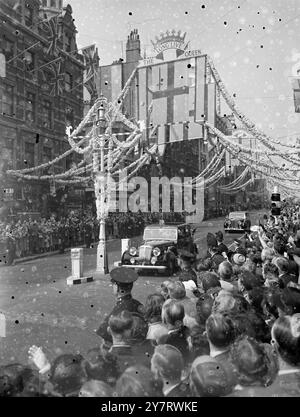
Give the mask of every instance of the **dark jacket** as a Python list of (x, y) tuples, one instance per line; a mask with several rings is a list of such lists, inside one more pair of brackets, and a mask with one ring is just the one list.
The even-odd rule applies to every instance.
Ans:
[(132, 344), (132, 351), (137, 363), (146, 367), (150, 369), (151, 367), (151, 359), (153, 355), (154, 351), (154, 346), (151, 340), (147, 339), (142, 342), (143, 343), (138, 343)]
[(189, 336), (189, 331), (187, 327), (185, 326), (181, 326), (181, 327), (175, 330), (170, 331), (167, 335), (162, 336), (159, 340), (159, 344), (169, 344), (175, 347), (182, 353), (185, 363), (187, 363), (190, 359), (190, 354), (189, 347), (187, 339)]
[(120, 375), (129, 367), (137, 365), (137, 361), (133, 351), (132, 347), (128, 345), (124, 346), (112, 346), (109, 352), (112, 356), (116, 358), (117, 362), (117, 366), (120, 373)]
[(290, 273), (286, 273), (282, 275), (279, 278), (280, 287), (283, 288), (285, 288), (290, 281), (297, 283), (298, 282), (298, 278), (294, 275), (288, 274)]
[(108, 322), (110, 317), (116, 315), (120, 314), (122, 311), (126, 310), (133, 313), (137, 313), (143, 315), (143, 305), (138, 301), (132, 298), (131, 293), (119, 298), (114, 308), (111, 313), (107, 316), (100, 326), (96, 333), (100, 336), (106, 341), (112, 343), (111, 335), (107, 332)]
[(227, 246), (222, 242), (218, 245), (217, 249), (220, 254), (222, 254), (224, 251), (227, 255), (228, 254), (228, 250), (229, 251)]

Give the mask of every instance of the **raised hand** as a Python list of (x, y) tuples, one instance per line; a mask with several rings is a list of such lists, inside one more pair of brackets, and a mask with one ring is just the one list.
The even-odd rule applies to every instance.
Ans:
[(29, 348), (29, 349), (28, 353), (30, 361), (34, 363), (34, 365), (38, 368), (41, 373), (48, 371), (50, 369), (51, 365), (41, 347), (38, 347), (34, 345)]

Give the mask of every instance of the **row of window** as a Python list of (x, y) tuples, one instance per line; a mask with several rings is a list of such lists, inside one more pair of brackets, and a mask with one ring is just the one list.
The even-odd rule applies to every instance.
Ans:
[[(3, 83), (0, 87), (0, 114), (9, 116), (13, 116), (14, 112), (14, 94), (13, 87)], [(25, 120), (29, 123), (36, 123), (36, 113), (37, 107), (36, 96), (34, 93), (27, 91), (25, 97), (24, 109), (25, 111)], [(52, 102), (46, 99), (42, 99), (40, 105), (39, 111), (43, 127), (52, 128)], [(74, 113), (71, 108), (66, 114), (66, 123), (73, 125), (74, 123)]]
[[(15, 42), (10, 39), (9, 39), (4, 36), (2, 36), (3, 40), (2, 42), (2, 46), (3, 52), (6, 58), (6, 61), (10, 61), (16, 54), (15, 53)], [(69, 53), (72, 51), (72, 36), (66, 33), (64, 39), (64, 50)], [(26, 51), (23, 56), (25, 61), (26, 62), (28, 58), (30, 59), (31, 57), (31, 61), (34, 62), (34, 53), (33, 55), (30, 51)]]
[[(35, 54), (27, 50), (24, 54), (24, 60), (26, 68), (26, 70), (32, 72), (36, 68), (35, 61)], [(13, 50), (11, 47), (13, 43), (6, 39), (6, 42), (4, 42), (4, 53), (6, 57), (7, 62), (13, 58)], [(72, 73), (66, 72), (65, 73), (65, 91), (67, 92), (71, 92), (74, 86)], [(49, 83), (51, 78), (51, 73), (44, 73), (49, 76), (47, 77)]]

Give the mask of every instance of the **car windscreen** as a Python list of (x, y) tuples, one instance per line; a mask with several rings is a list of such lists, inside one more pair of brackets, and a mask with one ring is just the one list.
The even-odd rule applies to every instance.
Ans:
[(177, 241), (177, 228), (146, 228), (144, 231), (144, 237), (143, 235), (144, 240), (162, 240), (173, 241)]
[(233, 212), (229, 214), (229, 219), (232, 220), (244, 220), (245, 218), (245, 213), (243, 212)]

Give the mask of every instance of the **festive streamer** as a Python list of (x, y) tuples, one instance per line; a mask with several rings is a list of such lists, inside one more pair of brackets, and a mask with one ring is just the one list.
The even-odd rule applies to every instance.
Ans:
[[(251, 160), (252, 166), (262, 166), (269, 169), (274, 170), (286, 172), (287, 171), (295, 172), (299, 172), (299, 169), (297, 168), (284, 167), (284, 168), (277, 166), (272, 166), (261, 160), (260, 161), (253, 159), (247, 157), (250, 162)], [(235, 151), (235, 153), (241, 155), (241, 151), (240, 149), (236, 149), (234, 150), (234, 148), (239, 148), (236, 146), (234, 146), (228, 143), (224, 134), (212, 125), (207, 122), (206, 121), (206, 125), (222, 142), (224, 146), (225, 144), (230, 149), (231, 149)]]
[[(241, 153), (233, 150), (226, 142), (222, 140), (225, 135), (217, 129), (208, 123), (205, 124), (209, 127), (208, 128), (213, 132), (213, 134), (217, 136), (222, 143), (225, 148), (238, 159), (243, 163), (248, 166), (253, 168), (253, 166), (255, 166), (255, 170), (263, 174), (274, 178), (274, 179), (283, 180), (282, 176), (275, 175), (277, 174), (275, 173), (271, 174), (270, 172), (266, 172), (259, 169), (257, 165), (258, 165), (256, 161), (254, 161), (250, 158), (241, 155)], [(294, 177), (290, 177), (289, 180), (296, 183), (299, 182), (299, 179), (295, 179)], [(267, 167), (270, 171), (272, 167), (267, 166)]]
[(238, 187), (234, 189), (230, 190), (222, 190), (222, 192), (226, 194), (237, 193), (242, 189), (247, 187), (247, 186), (253, 182), (251, 178), (250, 179)]
[(229, 184), (222, 186), (219, 187), (222, 191), (229, 190), (233, 189), (241, 184), (249, 172), (251, 171), (249, 167), (246, 167), (245, 169), (240, 176), (233, 181)]
[[(222, 95), (230, 109), (236, 114), (239, 119), (257, 139), (265, 145), (269, 149), (273, 151), (280, 151), (270, 144), (273, 139), (268, 136), (255, 127), (255, 124), (242, 113), (237, 107), (234, 101), (228, 92), (219, 74), (214, 66), (212, 59), (208, 56), (208, 61), (210, 65), (213, 76), (216, 83), (222, 94)], [(300, 161), (290, 156), (286, 155), (281, 151), (281, 157), (287, 161), (295, 164), (296, 165), (300, 166)]]

